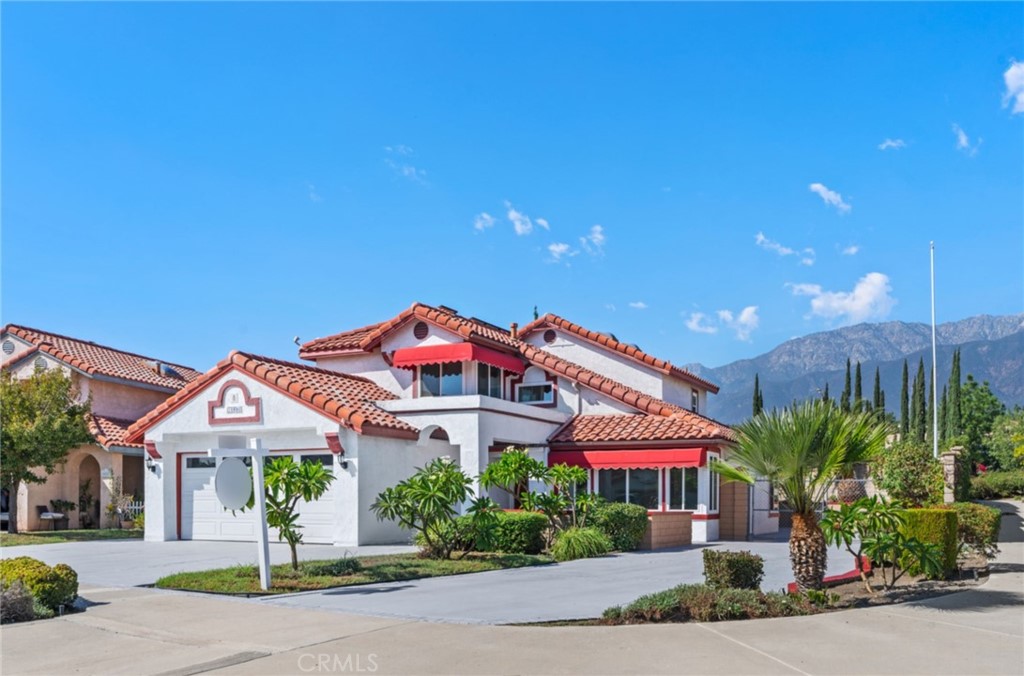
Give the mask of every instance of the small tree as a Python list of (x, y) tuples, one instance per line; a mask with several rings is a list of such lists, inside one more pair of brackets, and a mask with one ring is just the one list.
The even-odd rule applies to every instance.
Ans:
[(868, 592), (873, 593), (865, 571), (862, 555), (865, 540), (876, 536), (880, 533), (895, 532), (903, 523), (902, 510), (894, 504), (888, 503), (873, 496), (869, 498), (862, 498), (852, 503), (841, 505), (838, 510), (826, 510), (820, 522), (827, 544), (834, 546), (842, 546), (854, 556), (855, 564)]
[(510, 447), (500, 455), (498, 460), (489, 464), (479, 478), (481, 485), (485, 488), (497, 487), (509, 493), (513, 499), (513, 506), (521, 506), (523, 495), (529, 491), (529, 480), (546, 481), (548, 470), (544, 463), (531, 457), (526, 449)]
[(87, 416), (91, 408), (90, 401), (79, 402), (79, 393), (68, 376), (59, 367), (47, 370), (37, 370), (31, 377), (19, 380), (8, 370), (0, 374), (0, 471), (0, 484), (10, 492), (9, 529), (13, 533), (18, 532), (17, 496), (22, 483), (45, 483), (49, 475), (55, 471), (57, 465), (65, 461), (71, 448), (94, 441), (87, 424)]
[(931, 504), (941, 500), (944, 483), (941, 465), (933, 456), (932, 449), (914, 441), (901, 441), (886, 450), (874, 466), (876, 485), (892, 499), (913, 507)]
[[(299, 515), (297, 511), (299, 500), (312, 501), (317, 500), (324, 495), (335, 477), (321, 462), (307, 461), (296, 463), (290, 455), (271, 459), (265, 466), (264, 482), (266, 491), (267, 525), (278, 529), (278, 539), (288, 543), (291, 555), (291, 563), (293, 570), (298, 570), (297, 545), (302, 542), (302, 526), (298, 523)], [(255, 495), (250, 500), (247, 509), (251, 509), (255, 503)]]
[[(396, 521), (403, 528), (417, 532), (425, 544), (425, 555), (445, 559), (450, 558), (457, 543), (455, 536), (455, 520), (460, 505), (469, 498), (472, 481), (450, 458), (437, 458), (418, 470), (409, 478), (381, 492), (371, 507), (378, 519)], [(474, 504), (474, 512), (486, 514), (490, 512), (488, 499), (482, 498), (488, 505)]]

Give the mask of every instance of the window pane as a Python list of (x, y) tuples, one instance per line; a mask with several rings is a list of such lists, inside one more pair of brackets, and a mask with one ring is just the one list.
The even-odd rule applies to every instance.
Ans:
[(709, 498), (709, 511), (718, 511), (718, 497), (719, 475), (716, 473), (710, 471), (710, 464), (716, 461), (712, 459), (709, 463), (709, 479), (710, 483)]
[(684, 481), (683, 477), (685, 470), (682, 468), (669, 468), (669, 495), (668, 502), (669, 508), (674, 510), (683, 509), (683, 487)]
[(212, 457), (192, 457), (190, 458), (186, 458), (186, 468), (192, 469), (197, 468), (212, 468), (216, 466), (216, 458)]
[(481, 395), (492, 396), (489, 392), (489, 366), (482, 363), (477, 363), (477, 394)]
[(446, 396), (461, 395), (463, 390), (462, 383), (462, 362), (446, 363), (441, 365), (441, 395)]
[(500, 399), (502, 397), (501, 386), (502, 382), (501, 377), (501, 369), (497, 367), (491, 366), (490, 369), (490, 385), (489, 396)]
[(606, 500), (610, 502), (626, 502), (626, 470), (616, 469), (599, 471), (599, 494)]
[(320, 454), (316, 455), (306, 455), (300, 456), (302, 462), (311, 462), (315, 463), (318, 462), (329, 469), (333, 468), (334, 460), (333, 455), (329, 454)]
[(545, 385), (526, 385), (518, 387), (518, 401), (522, 403), (548, 403), (552, 401), (552, 387), (549, 383)]
[(685, 468), (685, 480), (684, 499), (685, 509), (690, 510), (696, 510), (698, 505), (698, 468)]
[(659, 475), (658, 469), (634, 469), (630, 471), (629, 482), (629, 503), (641, 505), (650, 510), (659, 509), (658, 481)]
[(440, 365), (434, 364), (429, 365), (420, 366), (420, 396), (440, 396), (441, 392), (440, 383)]

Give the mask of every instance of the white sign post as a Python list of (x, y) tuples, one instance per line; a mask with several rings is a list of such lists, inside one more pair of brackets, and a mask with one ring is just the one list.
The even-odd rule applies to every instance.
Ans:
[[(220, 448), (208, 450), (208, 456), (225, 458), (218, 468), (215, 480), (215, 486), (218, 498), (224, 507), (232, 510), (238, 509), (247, 504), (249, 497), (255, 492), (254, 504), (257, 518), (257, 542), (259, 550), (258, 560), (261, 589), (269, 591), (271, 580), (269, 554), (269, 544), (265, 493), (263, 460), (270, 453), (262, 447), (261, 440), (257, 438), (249, 441), (249, 448)], [(252, 488), (248, 488), (248, 471), (245, 472), (245, 481), (240, 480), (238, 466), (244, 467), (239, 458), (252, 457)]]

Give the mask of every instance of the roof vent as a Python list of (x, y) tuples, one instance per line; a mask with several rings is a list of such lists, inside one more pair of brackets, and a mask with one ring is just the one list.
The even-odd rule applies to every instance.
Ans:
[(556, 332), (552, 329), (547, 329), (543, 335), (543, 339), (545, 343), (550, 344), (554, 342), (557, 336)]
[(459, 314), (457, 310), (453, 308), (443, 305), (439, 305), (438, 308), (439, 310), (455, 315)]
[(3, 342), (2, 347), (3, 354), (10, 355), (15, 351), (15, 345), (12, 341), (8, 340)]
[(421, 321), (414, 326), (413, 331), (414, 337), (418, 340), (422, 340), (427, 337), (429, 330), (427, 324)]
[(175, 378), (180, 378), (181, 376), (174, 368), (167, 364), (161, 363), (158, 362), (158, 373), (163, 376)]
[(42, 370), (46, 370), (47, 366), (47, 361), (43, 357), (39, 356), (34, 361), (34, 368)]

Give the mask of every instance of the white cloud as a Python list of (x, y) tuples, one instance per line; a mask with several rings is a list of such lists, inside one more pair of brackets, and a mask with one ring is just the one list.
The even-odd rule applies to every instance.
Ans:
[(885, 318), (898, 301), (891, 295), (891, 287), (889, 277), (883, 273), (871, 272), (860, 279), (851, 291), (825, 291), (820, 285), (804, 283), (787, 285), (795, 296), (810, 296), (811, 314), (828, 319), (838, 318), (845, 322), (856, 323), (875, 318)]
[(529, 235), (533, 230), (533, 223), (530, 217), (514, 208), (511, 202), (507, 200), (503, 203), (507, 211), (507, 217), (512, 224), (517, 235)]
[(557, 262), (561, 261), (563, 257), (572, 257), (578, 254), (579, 252), (572, 249), (570, 245), (566, 243), (552, 243), (548, 245), (547, 249), (551, 257), (550, 262)]
[(882, 143), (878, 145), (878, 149), (884, 151), (890, 149), (902, 149), (906, 147), (906, 143), (901, 139), (894, 139), (886, 138)]
[(839, 193), (831, 190), (821, 183), (813, 183), (809, 185), (809, 190), (819, 195), (828, 206), (833, 206), (841, 213), (849, 213), (852, 208), (849, 204), (845, 202)]
[(600, 256), (604, 253), (603, 249), (606, 239), (602, 226), (596, 224), (591, 227), (589, 234), (580, 238), (581, 245), (586, 252), (593, 256)]
[[(397, 175), (408, 179), (414, 182), (426, 185), (426, 180), (427, 172), (412, 165), (404, 159), (396, 161), (391, 157), (386, 157), (384, 161), (386, 165), (394, 171)], [(406, 159), (414, 154), (413, 148), (403, 145), (397, 145), (395, 146), (385, 146), (384, 149), (387, 154), (391, 156), (400, 156)]]
[(316, 187), (312, 184), (308, 184), (308, 197), (311, 202), (318, 203), (323, 201), (321, 197), (316, 190)]
[(479, 232), (492, 227), (495, 223), (495, 218), (486, 212), (482, 212), (474, 217), (473, 227)]
[(648, 306), (645, 302), (641, 301), (628, 302), (629, 307), (636, 309), (642, 310), (648, 308)]
[(853, 256), (859, 253), (860, 249), (860, 245), (850, 245), (842, 250), (842, 255), (847, 256)]
[(546, 230), (550, 230), (550, 224), (546, 219), (542, 218), (536, 218), (535, 221), (536, 224)]
[(763, 232), (758, 232), (755, 238), (755, 243), (763, 249), (777, 253), (780, 256), (789, 256), (796, 255), (800, 256), (800, 265), (811, 266), (815, 264), (816, 254), (813, 248), (808, 247), (799, 251), (783, 245), (766, 237)]
[(405, 145), (399, 144), (394, 146), (385, 146), (384, 149), (387, 153), (392, 154), (396, 154), (404, 156), (410, 156), (414, 154), (413, 148)]
[(608, 310), (613, 312), (617, 309), (615, 305), (610, 303), (607, 303), (603, 306)]
[(687, 328), (694, 332), (708, 334), (715, 334), (719, 329), (715, 326), (707, 323), (707, 316), (701, 312), (692, 312), (686, 323)]
[(1003, 107), (1007, 107), (1010, 101), (1013, 101), (1012, 113), (1016, 114), (1020, 113), (1024, 113), (1024, 63), (1012, 61), (1010, 66), (1005, 72), (1003, 76), (1005, 82), (1006, 90), (1003, 96)]
[(984, 139), (979, 138), (976, 143), (972, 145), (968, 135), (957, 123), (952, 123), (952, 130), (956, 137), (956, 149), (961, 151), (970, 156), (975, 156)]
[(757, 314), (758, 306), (747, 306), (741, 310), (739, 314), (734, 316), (732, 312), (728, 310), (720, 310), (716, 313), (722, 324), (735, 332), (737, 339), (749, 342), (751, 333), (759, 327), (759, 318)]

